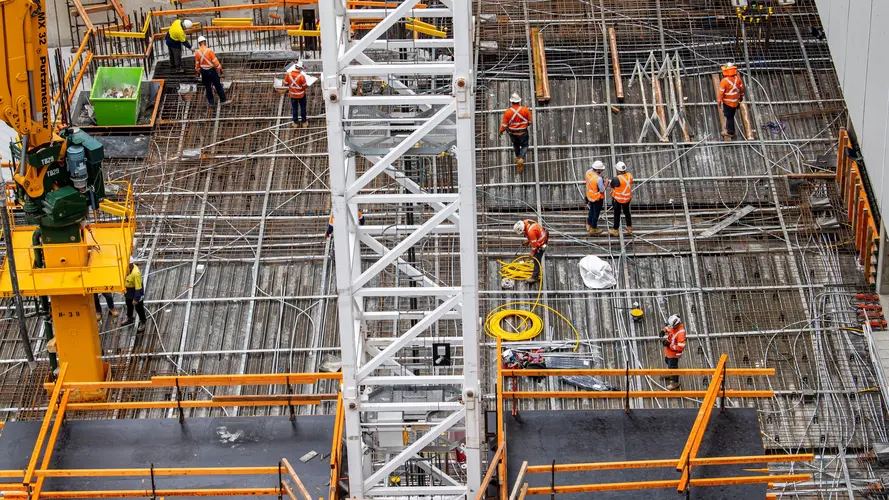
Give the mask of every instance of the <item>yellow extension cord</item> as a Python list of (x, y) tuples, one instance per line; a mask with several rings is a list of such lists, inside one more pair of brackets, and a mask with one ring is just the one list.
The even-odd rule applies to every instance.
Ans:
[[(533, 339), (543, 330), (543, 321), (541, 317), (533, 312), (536, 308), (541, 307), (551, 312), (567, 323), (574, 332), (576, 339), (574, 351), (579, 348), (580, 338), (579, 333), (572, 323), (564, 316), (553, 308), (540, 303), (542, 292), (543, 273), (542, 266), (537, 296), (534, 302), (522, 301), (509, 302), (495, 308), (488, 313), (485, 322), (485, 332), (488, 336), (506, 341), (521, 341)], [(498, 261), (501, 265), (500, 276), (516, 281), (527, 281), (532, 276), (535, 258), (525, 254), (508, 263), (502, 261)], [(503, 320), (513, 316), (523, 319), (513, 331), (507, 331), (501, 326)], [(518, 305), (532, 306), (530, 310), (509, 308)], [(529, 322), (530, 326), (524, 327)]]

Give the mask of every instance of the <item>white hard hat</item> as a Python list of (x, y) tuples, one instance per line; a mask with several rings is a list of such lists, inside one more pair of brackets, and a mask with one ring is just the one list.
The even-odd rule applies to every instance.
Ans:
[(514, 224), (513, 229), (515, 233), (520, 235), (524, 234), (525, 226), (525, 225), (524, 221), (519, 221)]
[(521, 102), (521, 98), (517, 93), (513, 93), (510, 97), (510, 99), (509, 99), (511, 103), (519, 103)]
[(667, 320), (667, 325), (670, 327), (675, 327), (682, 322), (678, 315), (675, 314), (670, 316)]
[(184, 20), (181, 24), (185, 27), (183, 28), (189, 29), (193, 26), (193, 22), (190, 20)]
[(592, 163), (592, 169), (597, 171), (606, 169), (605, 168), (606, 167), (602, 161), (597, 160)]
[(204, 36), (199, 36), (197, 40), (198, 43), (206, 43), (207, 40), (206, 39)]
[(294, 67), (298, 69), (303, 69), (304, 67), (303, 62), (298, 60), (294, 62)]
[(129, 264), (131, 264), (131, 265), (136, 263), (137, 259), (135, 255), (131, 255), (129, 259)]
[(623, 172), (627, 170), (625, 162), (620, 161), (615, 164), (615, 170), (619, 172)]

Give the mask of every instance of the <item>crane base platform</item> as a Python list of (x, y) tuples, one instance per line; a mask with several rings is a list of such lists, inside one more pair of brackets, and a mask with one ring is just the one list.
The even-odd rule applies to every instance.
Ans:
[[(639, 409), (627, 414), (622, 410), (553, 411), (520, 411), (518, 416), (504, 415), (504, 423), (507, 439), (507, 463), (510, 488), (514, 484), (523, 460), (530, 465), (574, 464), (583, 463), (668, 459), (679, 458), (699, 409)], [(724, 413), (714, 409), (697, 457), (764, 455), (757, 412), (753, 409), (730, 408)], [(559, 472), (555, 473), (555, 485), (600, 484), (679, 479), (680, 474), (673, 468), (627, 468), (601, 471)], [(690, 488), (690, 498), (714, 500), (762, 500), (766, 495), (766, 484)], [(591, 493), (557, 494), (556, 498), (565, 500), (576, 499), (618, 500), (643, 498), (677, 500), (676, 488), (621, 491), (606, 491)], [(767, 463), (719, 466), (700, 466), (692, 469), (692, 478), (746, 476), (762, 474), (743, 470), (767, 467)], [(526, 474), (525, 481), (532, 487), (550, 487), (552, 473)]]

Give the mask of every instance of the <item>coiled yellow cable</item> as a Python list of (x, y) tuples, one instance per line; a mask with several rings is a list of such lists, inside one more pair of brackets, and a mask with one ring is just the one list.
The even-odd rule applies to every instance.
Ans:
[[(506, 341), (521, 341), (533, 339), (543, 330), (543, 321), (541, 317), (533, 312), (536, 308), (541, 307), (553, 313), (568, 324), (575, 334), (576, 340), (574, 351), (579, 348), (580, 338), (579, 333), (571, 321), (554, 309), (541, 303), (543, 275), (541, 266), (541, 272), (537, 296), (534, 302), (522, 301), (511, 302), (497, 307), (489, 312), (485, 321), (485, 332), (488, 336)], [(528, 255), (518, 257), (509, 263), (498, 261), (501, 265), (500, 276), (517, 281), (526, 281), (532, 276), (535, 258)], [(513, 331), (506, 331), (502, 326), (502, 321), (511, 316), (519, 317), (523, 320)], [(530, 310), (510, 308), (518, 305), (532, 306)], [(525, 327), (529, 322), (529, 326)]]

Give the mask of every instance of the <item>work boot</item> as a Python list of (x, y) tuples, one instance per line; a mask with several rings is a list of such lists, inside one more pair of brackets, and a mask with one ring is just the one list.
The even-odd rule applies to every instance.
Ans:
[(110, 309), (110, 313), (112, 317), (116, 317), (115, 318), (119, 316), (119, 313), (117, 309)]
[(589, 235), (593, 234), (592, 232), (593, 228), (589, 225), (587, 223), (586, 228), (586, 230)]
[(295, 129), (300, 128), (300, 123), (298, 122), (293, 122), (291, 126), (291, 127)]
[(144, 333), (146, 326), (144, 322), (140, 322), (140, 323), (137, 329), (137, 333)]
[(619, 237), (619, 231), (616, 229), (609, 229), (608, 231), (609, 235), (617, 237), (618, 235)]
[(592, 228), (589, 230), (589, 234), (592, 235), (598, 235), (602, 233), (604, 231), (600, 228)]
[(302, 128), (308, 128), (308, 123), (307, 121), (303, 121), (302, 124)]
[(121, 323), (121, 327), (125, 327), (133, 324), (134, 322), (134, 318), (127, 318)]
[(733, 136), (727, 132), (723, 130), (722, 134), (721, 134), (723, 139), (727, 141), (731, 141)]
[(680, 383), (675, 381), (666, 386), (667, 390), (672, 391), (679, 389), (680, 385)]
[(631, 235), (633, 234), (633, 230), (631, 226), (626, 226), (626, 232)]
[(221, 103), (222, 106), (227, 106), (232, 103), (232, 100), (230, 99), (228, 99), (222, 102)]
[(96, 312), (96, 317), (97, 321), (101, 321), (102, 317), (102, 313), (99, 311)]
[(539, 276), (535, 277), (532, 277), (527, 280), (527, 283), (530, 284), (536, 284), (540, 281)]
[(523, 171), (524, 161), (523, 159), (519, 157), (520, 158), (516, 158), (517, 172), (520, 175)]

